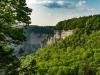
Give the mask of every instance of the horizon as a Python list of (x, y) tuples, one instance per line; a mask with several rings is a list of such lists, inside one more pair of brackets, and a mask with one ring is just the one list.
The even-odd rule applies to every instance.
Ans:
[(100, 0), (94, 0), (96, 1), (92, 0), (62, 0), (64, 1), (60, 0), (26, 0), (27, 6), (31, 8), (33, 10), (31, 15), (31, 19), (32, 23), (30, 25), (46, 26), (54, 26), (60, 21), (66, 20), (68, 19), (81, 17), (86, 16), (99, 14), (100, 12), (99, 3), (100, 5)]

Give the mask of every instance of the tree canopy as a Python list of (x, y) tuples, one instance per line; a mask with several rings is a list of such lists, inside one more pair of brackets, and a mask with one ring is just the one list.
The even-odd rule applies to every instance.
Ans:
[[(30, 75), (64, 75), (99, 75), (100, 73), (100, 17), (99, 17), (100, 15), (93, 15), (95, 16), (91, 16), (85, 17), (75, 18), (68, 20), (59, 22), (56, 27), (57, 30), (64, 30), (62, 29), (69, 30), (73, 30), (73, 35), (70, 36), (60, 40), (56, 43), (51, 45), (48, 45), (43, 48), (41, 48), (34, 53), (31, 54), (22, 59), (20, 70), (20, 74), (24, 75), (26, 72), (23, 71), (21, 70), (25, 68), (27, 71), (27, 74)], [(35, 69), (33, 74), (33, 71), (28, 69), (32, 69), (32, 64), (29, 68), (31, 62), (34, 60), (36, 60), (36, 64), (33, 65), (34, 69)]]
[[(4, 71), (6, 73), (3, 75), (18, 75), (18, 73), (17, 69), (20, 65), (20, 61), (17, 57), (17, 56), (13, 54), (13, 49), (9, 47), (8, 43), (6, 39), (6, 36), (8, 36), (12, 38), (14, 42), (17, 41), (21, 41), (25, 40), (25, 35), (24, 37), (23, 30), (21, 29), (11, 27), (14, 25), (18, 25), (20, 24), (25, 25), (29, 25), (31, 23), (30, 18), (30, 16), (28, 15), (30, 15), (32, 10), (31, 9), (27, 7), (26, 2), (26, 0), (0, 0), (0, 71)], [(2, 75), (1, 72), (0, 73)]]

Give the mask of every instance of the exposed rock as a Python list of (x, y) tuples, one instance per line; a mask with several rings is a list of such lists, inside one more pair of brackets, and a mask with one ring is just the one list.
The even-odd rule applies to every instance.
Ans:
[(65, 31), (66, 30), (60, 30), (62, 31), (57, 30), (57, 32), (56, 30), (54, 36), (49, 39), (48, 38), (47, 44), (51, 44), (56, 42), (61, 39), (64, 39), (69, 36), (73, 34), (73, 30), (69, 30)]
[[(67, 31), (63, 30), (59, 31), (60, 30), (55, 30), (53, 34), (51, 33), (52, 32), (48, 33), (44, 30), (40, 29), (35, 30), (31, 28), (25, 28), (24, 30), (26, 38), (26, 41), (25, 41), (18, 45), (19, 44), (14, 44), (13, 41), (14, 40), (10, 37), (6, 35), (4, 35), (5, 37), (5, 39), (8, 43), (11, 49), (12, 47), (14, 50), (14, 54), (18, 55), (22, 55), (20, 56), (25, 55), (26, 55), (37, 50), (37, 49), (42, 47), (46, 45), (49, 45), (56, 42), (61, 39), (64, 39), (65, 37), (69, 37), (68, 36), (73, 34), (73, 30), (69, 30)], [(44, 32), (41, 32), (42, 31)]]

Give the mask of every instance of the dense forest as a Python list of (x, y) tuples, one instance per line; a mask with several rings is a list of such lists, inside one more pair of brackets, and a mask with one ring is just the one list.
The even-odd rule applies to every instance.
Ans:
[(64, 40), (62, 39), (57, 42), (57, 43), (50, 45), (47, 46), (36, 51), (36, 53), (31, 54), (21, 59), (21, 65), (19, 69), (20, 70), (20, 74), (24, 75), (26, 72), (29, 75), (33, 74), (36, 75), (100, 75), (100, 19), (100, 15), (93, 15), (95, 16), (82, 17), (78, 18), (74, 18), (72, 19), (59, 22), (56, 27), (57, 30), (64, 30), (62, 29), (69, 30), (74, 30), (73, 32), (74, 34), (70, 36), (65, 38)]
[(37, 51), (25, 56), (17, 57), (18, 56), (13, 54), (14, 49), (10, 48), (8, 42), (6, 38), (8, 36), (12, 38), (13, 39), (13, 43), (18, 44), (23, 42), (26, 38), (24, 34), (23, 28), (17, 28), (13, 26), (15, 25), (24, 24), (22, 25), (27, 26), (31, 23), (29, 15), (30, 15), (32, 11), (31, 9), (27, 7), (26, 2), (25, 0), (1, 0), (0, 3), (0, 75), (100, 75), (100, 15), (95, 15), (87, 16), (65, 20), (60, 22), (54, 27), (40, 27), (34, 26), (32, 30), (34, 32), (39, 32), (49, 34), (47, 33), (53, 34), (54, 30), (59, 30), (57, 31), (66, 30), (73, 30), (73, 34), (69, 36), (64, 39), (60, 39), (60, 40), (53, 44), (47, 45), (45, 47), (41, 48), (40, 47)]
[(55, 26), (38, 26), (32, 25), (24, 28), (27, 28), (29, 32), (39, 33), (44, 34), (42, 33), (47, 34), (53, 34), (55, 29)]

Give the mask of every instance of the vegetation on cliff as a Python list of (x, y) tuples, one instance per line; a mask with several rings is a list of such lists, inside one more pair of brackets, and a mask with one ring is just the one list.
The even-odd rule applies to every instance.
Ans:
[(62, 39), (53, 44), (49, 45), (46, 46), (37, 50), (36, 52), (29, 55), (18, 58), (17, 56), (13, 54), (13, 49), (9, 47), (9, 41), (5, 38), (8, 36), (12, 38), (14, 43), (20, 44), (19, 43), (19, 42), (23, 42), (25, 39), (25, 37), (22, 29), (16, 28), (11, 27), (14, 25), (23, 24), (23, 25), (27, 25), (31, 24), (29, 15), (30, 15), (32, 10), (26, 6), (26, 0), (0, 0), (0, 75), (100, 75), (100, 15), (87, 16), (78, 18), (74, 18), (67, 20), (59, 22), (56, 26), (57, 27), (40, 27), (34, 26), (32, 30), (33, 31), (37, 33), (39, 32), (47, 34), (53, 34), (54, 30), (55, 29), (60, 31), (61, 30), (73, 30), (73, 34), (68, 37), (67, 37), (64, 39)]
[[(57, 24), (56, 28), (62, 30), (62, 29), (73, 30), (73, 32), (74, 34), (68, 37), (66, 37), (63, 41), (63, 39), (58, 41), (57, 43), (47, 46), (36, 51), (36, 53), (31, 54), (22, 59), (20, 69), (20, 74), (25, 75), (23, 74), (34, 75), (100, 75), (100, 19), (99, 17), (100, 15), (93, 15), (95, 16), (91, 16), (85, 17), (75, 18), (68, 20), (60, 22)], [(34, 68), (34, 72), (33, 70)]]

